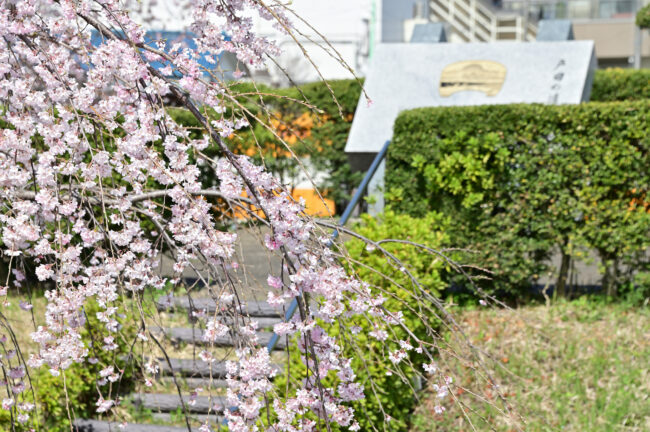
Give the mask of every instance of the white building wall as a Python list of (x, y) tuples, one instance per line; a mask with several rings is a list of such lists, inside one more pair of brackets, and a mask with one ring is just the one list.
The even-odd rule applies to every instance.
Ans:
[[(376, 20), (373, 16), (373, 4), (378, 0), (294, 0), (289, 7), (295, 14), (303, 19), (306, 23), (295, 17), (291, 18), (297, 30), (295, 37), (302, 47), (289, 36), (282, 34), (267, 21), (257, 19), (256, 32), (276, 40), (283, 51), (282, 55), (276, 59), (278, 66), (269, 63), (269, 81), (275, 85), (287, 85), (291, 82), (280, 69), (284, 69), (294, 82), (301, 83), (317, 81), (323, 77), (327, 79), (341, 79), (352, 78), (352, 73), (341, 64), (341, 58), (357, 75), (363, 75), (372, 44), (372, 34), (377, 34)], [(326, 38), (331, 47), (324, 41), (322, 35)], [(303, 47), (307, 55), (302, 51)], [(258, 74), (258, 78), (264, 78)]]
[[(373, 44), (380, 38), (379, 18), (382, 0), (294, 0), (286, 3), (287, 13), (296, 28), (295, 39), (277, 29), (268, 21), (260, 19), (256, 14), (252, 15), (256, 33), (277, 41), (283, 53), (275, 59), (277, 66), (270, 61), (268, 71), (252, 71), (254, 79), (274, 85), (289, 85), (290, 81), (282, 71), (283, 68), (295, 83), (315, 82), (321, 79), (341, 79), (352, 78), (352, 72), (340, 63), (342, 59), (356, 75), (363, 75)], [(188, 13), (187, 0), (131, 0), (133, 13), (151, 30), (163, 30), (178, 31), (186, 28), (191, 21)], [(324, 41), (322, 35), (326, 38), (331, 47)], [(306, 56), (300, 45), (305, 49)], [(318, 65), (317, 71), (314, 65)]]
[[(298, 84), (326, 79), (349, 79), (354, 75), (341, 63), (341, 59), (357, 76), (363, 76), (374, 46), (379, 42), (402, 42), (404, 37), (404, 20), (412, 18), (417, 4), (426, 5), (426, 0), (299, 0), (283, 1), (290, 10), (289, 14), (297, 30), (295, 36), (297, 41), (283, 33), (268, 22), (254, 15), (255, 31), (277, 41), (283, 52), (276, 60), (277, 66), (270, 61), (267, 71), (251, 71), (255, 80), (278, 86), (285, 86), (291, 84), (282, 69)], [(190, 22), (188, 0), (131, 0), (134, 12), (149, 29), (176, 31), (185, 29)], [(324, 43), (323, 35), (331, 45)], [(298, 43), (305, 49), (304, 54)], [(300, 16), (305, 22), (295, 17)]]

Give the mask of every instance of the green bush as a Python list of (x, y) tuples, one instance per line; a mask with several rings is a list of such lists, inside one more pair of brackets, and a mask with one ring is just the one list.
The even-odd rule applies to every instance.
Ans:
[[(377, 217), (362, 215), (362, 221), (353, 228), (356, 233), (374, 241), (392, 239), (409, 241), (436, 249), (450, 246), (451, 242), (446, 228), (451, 222), (449, 217), (437, 212), (431, 212), (417, 218), (404, 214), (398, 214), (389, 208), (383, 214)], [(411, 280), (379, 251), (371, 246), (367, 247), (363, 241), (355, 238), (347, 241), (345, 245), (350, 256), (361, 264), (352, 266), (362, 280), (385, 290), (394, 290), (394, 284), (387, 281), (379, 272), (384, 274), (403, 287), (411, 287)], [(439, 296), (447, 286), (444, 279), (446, 265), (438, 257), (408, 243), (381, 243), (384, 248), (398, 258), (432, 296)], [(399, 296), (403, 300), (409, 300), (407, 292), (401, 292)]]
[(611, 68), (611, 69), (598, 70), (595, 72), (593, 85), (591, 95), (591, 101), (598, 102), (630, 101), (639, 100), (646, 100), (650, 99), (650, 69), (642, 69), (638, 70), (632, 69)]
[[(416, 397), (411, 386), (416, 375), (405, 367), (398, 369), (388, 360), (388, 353), (398, 348), (397, 344), (389, 341), (381, 342), (367, 335), (372, 326), (365, 318), (357, 318), (343, 329), (338, 323), (329, 324), (320, 322), (330, 335), (340, 338), (345, 348), (343, 354), (353, 359), (353, 368), (358, 371), (367, 369), (374, 385), (367, 380), (363, 382), (366, 398), (353, 404), (359, 414), (358, 418), (362, 431), (382, 430), (407, 431), (409, 418), (416, 404)], [(406, 326), (419, 338), (430, 339), (430, 331), (437, 331), (440, 324), (428, 308), (433, 308), (430, 302), (414, 295), (417, 290), (399, 266), (390, 263), (378, 249), (367, 248), (366, 243), (358, 239), (348, 239), (345, 244), (350, 256), (357, 262), (345, 262), (350, 272), (355, 272), (377, 292), (382, 291), (387, 299), (385, 305), (390, 310), (403, 311)], [(435, 248), (443, 248), (450, 243), (445, 227), (449, 223), (449, 219), (437, 213), (431, 213), (419, 218), (396, 214), (389, 210), (378, 219), (365, 216), (360, 224), (354, 228), (356, 232), (375, 241), (385, 239), (406, 239)], [(411, 245), (396, 243), (383, 243), (383, 247), (400, 259), (431, 295), (438, 296), (447, 285), (446, 276), (448, 272), (446, 264), (439, 258)], [(305, 376), (304, 359), (294, 346), (291, 352), (290, 366), (292, 387), (301, 386)], [(404, 330), (395, 328), (395, 333), (390, 339), (410, 339)], [(286, 377), (279, 377), (276, 381), (278, 390), (286, 388)], [(419, 364), (425, 360), (411, 350), (411, 362)], [(353, 337), (349, 332), (353, 325), (365, 329)], [(333, 374), (328, 377), (329, 384), (337, 387), (337, 377)], [(378, 273), (383, 273), (402, 287), (397, 286)], [(384, 412), (394, 419), (386, 424)], [(421, 313), (417, 313), (404, 306), (405, 304)], [(386, 375), (388, 370), (395, 371), (390, 375)]]
[[(402, 310), (406, 326), (420, 339), (432, 338), (431, 331), (437, 332), (442, 324), (436, 316), (435, 307), (429, 300), (420, 295), (411, 280), (399, 266), (384, 256), (379, 250), (367, 247), (363, 241), (355, 239), (345, 242), (348, 253), (359, 263), (350, 265), (362, 279), (386, 293), (388, 310)], [(446, 257), (458, 262), (470, 263), (470, 256), (460, 256), (461, 252), (444, 251), (445, 248), (454, 246), (454, 240), (451, 236), (452, 218), (439, 212), (428, 212), (418, 217), (397, 213), (389, 207), (378, 217), (363, 216), (361, 223), (353, 228), (358, 234), (375, 241), (390, 239), (406, 240), (444, 252)], [(379, 401), (369, 392), (362, 406), (368, 421), (362, 425), (362, 430), (371, 430), (371, 425), (382, 424), (383, 420), (380, 405), (392, 417), (394, 430), (404, 430), (410, 421), (417, 400), (412, 387), (402, 379), (414, 380), (414, 372), (402, 368), (401, 377), (395, 374), (388, 376), (384, 372), (394, 367), (387, 358), (388, 351), (396, 348), (373, 340), (368, 340), (364, 360), (377, 366), (371, 373), (380, 391)], [(454, 278), (458, 277), (456, 270), (452, 269), (444, 259), (415, 246), (403, 243), (382, 243), (382, 247), (395, 256), (418, 281), (427, 293), (438, 298), (442, 297)], [(425, 360), (412, 351), (410, 359), (416, 366)], [(408, 339), (408, 335), (400, 328), (394, 336), (398, 339)], [(367, 328), (366, 322), (358, 324)]]
[(389, 150), (386, 176), (387, 198), (397, 211), (420, 217), (430, 211), (439, 211), (453, 218), (449, 233), (455, 245), (480, 251), (478, 264), (495, 272), (493, 280), (484, 282), (484, 287), (517, 296), (522, 295), (549, 268), (548, 257), (558, 249), (563, 258), (556, 285), (561, 294), (572, 257), (577, 259), (587, 250), (596, 250), (601, 260), (603, 283), (610, 294), (631, 279), (633, 273), (622, 268), (640, 270), (648, 263), (644, 253), (650, 245), (650, 169), (650, 107), (647, 103), (627, 102), (554, 106), (520, 105), (418, 109), (401, 113), (395, 124), (393, 142)]
[[(356, 341), (364, 348), (362, 352), (349, 352), (352, 357), (363, 356), (355, 359), (357, 371), (365, 364), (371, 365), (370, 374), (377, 388), (377, 396), (372, 392), (370, 385), (366, 383), (366, 399), (360, 402), (356, 408), (362, 415), (361, 430), (372, 430), (372, 426), (381, 425), (385, 421), (382, 410), (394, 419), (388, 425), (389, 430), (406, 430), (417, 401), (412, 387), (415, 377), (412, 370), (402, 368), (400, 373), (386, 374), (386, 370), (394, 370), (395, 366), (388, 360), (388, 353), (398, 347), (367, 337), (370, 327), (367, 321), (359, 320), (358, 325), (366, 330), (358, 335), (363, 339)], [(359, 263), (349, 265), (363, 281), (385, 292), (387, 310), (401, 310), (404, 315), (404, 323), (418, 338), (427, 339), (431, 337), (430, 330), (438, 330), (440, 323), (431, 312), (436, 307), (421, 295), (408, 276), (400, 269), (399, 265), (387, 259), (379, 250), (370, 248), (361, 240), (355, 239), (346, 242), (346, 248), (350, 256)], [(450, 218), (432, 211), (418, 218), (398, 214), (389, 209), (378, 218), (363, 216), (361, 223), (354, 227), (357, 233), (372, 240), (396, 239), (412, 241), (436, 249), (448, 247), (451, 242), (446, 228), (450, 223)], [(402, 262), (429, 294), (438, 297), (448, 285), (449, 268), (441, 258), (412, 245), (400, 243), (383, 243), (382, 246)], [(395, 329), (395, 339), (410, 339), (405, 331), (401, 329)], [(425, 359), (411, 351), (410, 360), (415, 364), (421, 364)]]

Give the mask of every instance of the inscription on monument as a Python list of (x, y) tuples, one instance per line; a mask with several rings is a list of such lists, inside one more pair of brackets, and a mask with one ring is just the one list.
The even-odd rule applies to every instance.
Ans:
[(555, 67), (553, 74), (553, 83), (551, 87), (551, 93), (549, 97), (548, 104), (557, 104), (560, 92), (562, 87), (561, 86), (565, 73), (566, 62), (564, 58), (561, 58)]
[[(547, 103), (556, 104), (579, 103), (588, 98), (595, 64), (593, 41), (567, 41), (563, 42), (506, 42), (457, 44), (439, 43), (396, 44), (392, 43), (378, 45), (368, 70), (364, 86), (374, 103), (369, 107), (364, 97), (359, 100), (345, 150), (361, 160), (369, 154), (378, 152), (393, 133), (393, 124), (400, 111), (421, 107), (524, 103)], [(364, 159), (363, 170), (371, 163)]]
[(455, 93), (471, 90), (482, 92), (491, 97), (497, 95), (501, 89), (505, 80), (507, 70), (505, 66), (495, 61), (481, 60), (470, 60), (457, 62), (447, 65), (441, 72), (439, 91), (442, 97), (448, 97)]

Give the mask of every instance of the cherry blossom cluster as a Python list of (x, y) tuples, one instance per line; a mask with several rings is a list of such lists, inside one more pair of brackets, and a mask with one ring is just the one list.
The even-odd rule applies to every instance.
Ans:
[[(1, 253), (9, 260), (12, 272), (0, 291), (5, 296), (10, 285), (19, 291), (31, 278), (46, 286), (47, 309), (31, 337), (41, 348), (23, 364), (13, 355), (0, 359), (11, 381), (12, 396), (3, 400), (1, 408), (14, 411), (19, 422), (27, 422), (33, 407), (25, 397), (25, 368), (47, 367), (54, 376), (76, 363), (94, 361), (80, 333), (87, 320), (84, 307), (93, 299), (101, 309), (95, 316), (104, 326), (102, 339), (92, 347), (111, 353), (118, 348), (119, 293), (162, 289), (167, 282), (158, 269), (162, 245), (173, 250), (175, 273), (179, 275), (198, 260), (214, 271), (233, 267), (237, 234), (218, 230), (201, 184), (197, 164), (207, 146), (218, 146), (222, 154), (218, 160), (204, 159), (214, 165), (220, 185), (214, 192), (229, 203), (251, 205), (261, 213), (271, 232), (264, 241), (265, 248), (284, 257), (283, 275), (269, 275), (269, 303), (282, 311), (293, 298), (299, 299), (299, 311), (290, 321), (276, 325), (275, 332), (296, 341), (310, 375), (301, 388), (286, 398), (274, 397), (271, 380), (278, 372), (265, 349), (256, 343), (256, 322), (206, 320), (203, 338), (208, 343), (229, 335), (239, 340), (237, 359), (228, 363), (228, 400), (233, 409), (226, 411), (230, 431), (256, 431), (269, 396), (277, 419), (268, 430), (293, 432), (315, 430), (314, 416), (353, 430), (360, 428), (349, 402), (364, 398), (364, 389), (343, 350), (342, 342), (325, 331), (318, 321), (329, 323), (361, 315), (376, 323), (370, 336), (386, 341), (391, 327), (403, 325), (400, 313), (385, 310), (383, 297), (345, 271), (304, 211), (304, 203), (295, 201), (274, 177), (245, 157), (231, 154), (220, 139), (247, 125), (245, 119), (207, 117), (206, 112), (223, 113), (228, 99), (219, 82), (206, 79), (206, 71), (199, 63), (199, 53), (214, 62), (223, 51), (233, 52), (248, 67), (262, 67), (265, 56), (279, 53), (275, 43), (253, 33), (252, 12), (286, 30), (291, 26), (280, 4), (250, 0), (193, 0), (191, 31), (196, 35), (197, 51), (160, 41), (154, 46), (144, 45), (145, 31), (119, 0), (2, 0), (0, 11), (0, 206)], [(194, 114), (206, 130), (205, 138), (191, 139), (189, 131), (175, 123), (165, 111), (165, 99), (172, 96)], [(120, 402), (102, 389), (121, 378), (116, 365), (105, 364), (98, 375), (97, 413), (108, 412)], [(403, 341), (390, 356), (395, 364), (404, 360), (411, 349), (423, 350), (419, 341)], [(90, 44), (90, 28), (99, 33), (103, 41), (97, 47)], [(237, 288), (233, 286), (220, 302), (231, 304)], [(155, 363), (146, 363), (147, 374), (152, 375), (159, 369)], [(326, 387), (325, 378), (334, 374), (337, 385)], [(151, 67), (152, 60), (166, 63), (161, 71)], [(139, 328), (138, 339), (148, 341), (145, 331)], [(204, 351), (201, 358), (213, 361), (212, 353)], [(33, 275), (23, 272), (33, 264)], [(28, 312), (30, 304), (20, 304)]]
[[(352, 360), (344, 356), (341, 341), (329, 335), (317, 322), (332, 323), (339, 319), (362, 316), (376, 324), (371, 336), (379, 340), (385, 340), (389, 337), (384, 325), (395, 326), (402, 324), (401, 311), (392, 313), (383, 308), (385, 297), (374, 293), (367, 285), (347, 273), (327, 248), (330, 239), (318, 236), (313, 223), (304, 217), (304, 204), (293, 200), (280, 186), (275, 179), (243, 155), (230, 161), (223, 159), (219, 161), (217, 171), (221, 183), (232, 197), (244, 194), (252, 199), (253, 204), (264, 211), (273, 232), (265, 238), (265, 246), (271, 251), (282, 251), (287, 261), (285, 265), (286, 279), (270, 274), (268, 278), (268, 303), (282, 309), (293, 299), (311, 298), (312, 302), (302, 302), (300, 309), (289, 322), (276, 324), (274, 330), (277, 335), (295, 337), (311, 376), (294, 396), (282, 401), (275, 399), (273, 407), (279, 419), (273, 430), (290, 431), (307, 431), (316, 429), (316, 423), (303, 413), (309, 412), (315, 413), (325, 420), (355, 430), (359, 429), (353, 409), (345, 403), (364, 398), (364, 390), (351, 366)], [(230, 428), (237, 431), (255, 430), (253, 426), (262, 405), (263, 392), (259, 391), (260, 382), (256, 380), (251, 383), (235, 378), (242, 373), (258, 376), (264, 369), (272, 372), (262, 380), (266, 385), (275, 372), (270, 367), (266, 356), (259, 357), (259, 351), (244, 350), (239, 354), (241, 359), (253, 359), (245, 365), (257, 367), (252, 371), (233, 369), (230, 376), (230, 403), (239, 409), (227, 413)], [(408, 356), (405, 352), (415, 348), (402, 340), (390, 359), (397, 364)], [(339, 384), (336, 388), (324, 387), (325, 378), (332, 373), (337, 376)], [(241, 171), (247, 183), (243, 183), (238, 175)], [(422, 345), (416, 348), (421, 354)], [(240, 359), (240, 368), (245, 362)]]

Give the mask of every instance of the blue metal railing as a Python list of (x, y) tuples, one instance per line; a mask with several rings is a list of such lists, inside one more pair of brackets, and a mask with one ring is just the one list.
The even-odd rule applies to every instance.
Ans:
[[(373, 161), (351, 200), (347, 206), (340, 219), (338, 225), (343, 226), (346, 224), (355, 208), (361, 199), (368, 185), (378, 168), (380, 164), (385, 158), (390, 142), (391, 141), (386, 141), (384, 145)], [(298, 302), (297, 298), (294, 298), (285, 312), (284, 320), (287, 322), (291, 319), (298, 307)], [(267, 346), (268, 353), (272, 352), (279, 340), (279, 335), (274, 333)], [(332, 235), (329, 245), (331, 245), (332, 241), (338, 237), (339, 231), (335, 230)]]
[[(354, 209), (361, 199), (368, 185), (378, 168), (380, 164), (385, 158), (390, 142), (386, 141), (384, 145), (373, 161), (351, 200), (347, 206), (340, 219), (338, 225), (343, 226), (347, 223)], [(285, 312), (284, 320), (287, 322), (291, 319), (298, 307), (298, 299), (294, 298)], [(274, 333), (271, 338), (267, 346), (268, 353), (271, 353), (278, 342), (280, 336)], [(328, 245), (331, 246), (333, 240), (338, 237), (340, 231), (336, 230), (332, 233), (332, 237)], [(224, 418), (222, 423), (227, 426), (227, 420)], [(231, 411), (236, 410), (236, 407), (230, 407)]]

